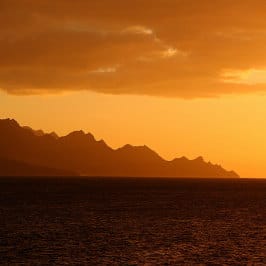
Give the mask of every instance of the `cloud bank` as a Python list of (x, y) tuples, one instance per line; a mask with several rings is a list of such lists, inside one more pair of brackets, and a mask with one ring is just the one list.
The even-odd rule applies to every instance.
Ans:
[(114, 0), (89, 1), (79, 0), (0, 0), (0, 88), (8, 93), (23, 94), (55, 93), (64, 91), (87, 90), (112, 94), (140, 94), (160, 96), (189, 98), (204, 97), (214, 97), (231, 93), (248, 93), (266, 90), (266, 69), (266, 2), (262, 0), (204, 0), (200, 1), (190, 0), (130, 0), (126, 1)]

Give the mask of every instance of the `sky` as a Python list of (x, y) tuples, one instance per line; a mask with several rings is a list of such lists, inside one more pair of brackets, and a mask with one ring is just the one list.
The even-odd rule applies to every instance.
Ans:
[(221, 164), (227, 169), (236, 171), (243, 177), (266, 177), (266, 124), (264, 120), (266, 113), (266, 2), (262, 0), (152, 0), (103, 0), (97, 1), (71, 0), (0, 0), (0, 116), (14, 118), (24, 125), (28, 125), (36, 129), (40, 128), (63, 135), (72, 130), (82, 129), (93, 133), (97, 139), (104, 139), (111, 147), (118, 147), (128, 143), (136, 145), (148, 145), (167, 159), (184, 156), (191, 159), (201, 155), (208, 161)]

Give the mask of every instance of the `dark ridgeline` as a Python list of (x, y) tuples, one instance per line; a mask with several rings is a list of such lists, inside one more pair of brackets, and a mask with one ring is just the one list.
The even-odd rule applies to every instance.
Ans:
[[(66, 171), (54, 170), (55, 175), (68, 175), (75, 172), (81, 175), (92, 176), (109, 176), (154, 177), (203, 177), (234, 178), (239, 177), (234, 171), (227, 171), (220, 166), (205, 162), (202, 157), (193, 160), (189, 160), (184, 157), (175, 159), (171, 161), (167, 161), (162, 158), (155, 152), (146, 146), (135, 147), (130, 145), (115, 150), (106, 145), (104, 141), (96, 141), (91, 133), (86, 134), (82, 131), (75, 131), (66, 136), (59, 137), (54, 133), (46, 134), (42, 131), (35, 131), (28, 127), (22, 127), (14, 120), (8, 119), (0, 120), (0, 158), (7, 158), (13, 161), (14, 168), (23, 169), (23, 163), (27, 164), (28, 169), (32, 166), (36, 172), (38, 167), (42, 172), (39, 174), (52, 172), (52, 169), (66, 169)], [(6, 175), (4, 163), (1, 163), (0, 175)], [(20, 175), (18, 171), (12, 169), (11, 174)]]

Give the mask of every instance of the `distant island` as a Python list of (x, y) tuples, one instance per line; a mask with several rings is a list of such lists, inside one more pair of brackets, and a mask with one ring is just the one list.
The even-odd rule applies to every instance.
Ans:
[(220, 178), (239, 178), (238, 174), (233, 171), (228, 171), (218, 165), (207, 162), (201, 157), (191, 160), (184, 157), (178, 158), (171, 161), (165, 160), (147, 146), (136, 146), (126, 145), (118, 149), (111, 149), (103, 140), (97, 141), (92, 134), (81, 131), (76, 131), (62, 137), (57, 136), (54, 132), (49, 134), (45, 133), (41, 130), (34, 130), (29, 127), (22, 127), (14, 119), (0, 119), (0, 175), (5, 176), (66, 176), (73, 175), (103, 177), (155, 177)]

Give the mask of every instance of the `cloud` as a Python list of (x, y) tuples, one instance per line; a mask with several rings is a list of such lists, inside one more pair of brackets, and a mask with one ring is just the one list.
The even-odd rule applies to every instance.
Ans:
[(127, 33), (138, 34), (149, 35), (153, 35), (154, 33), (152, 29), (147, 28), (143, 26), (133, 26), (129, 27), (123, 30), (122, 33), (126, 33), (127, 35)]
[(221, 76), (221, 80), (226, 83), (239, 84), (255, 85), (260, 84), (266, 84), (266, 69), (249, 69), (247, 70), (227, 70), (223, 72)]
[(109, 73), (113, 73), (117, 72), (117, 67), (115, 66), (113, 67), (99, 68), (90, 72), (90, 73), (95, 74), (102, 74)]
[(120, 94), (139, 94), (186, 98), (207, 97), (214, 97), (230, 93), (252, 93), (266, 90), (265, 72), (266, 44), (266, 10), (266, 2), (261, 0), (221, 0), (217, 1), (209, 0), (196, 1), (192, 0), (132, 0), (126, 1), (114, 0), (88, 1), (78, 0), (74, 1), (66, 0), (0, 0), (0, 87), (8, 93), (23, 94), (55, 93), (64, 91), (89, 90), (103, 93)]

